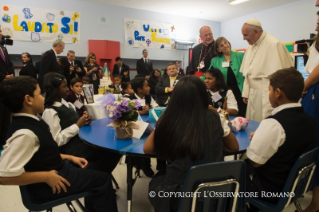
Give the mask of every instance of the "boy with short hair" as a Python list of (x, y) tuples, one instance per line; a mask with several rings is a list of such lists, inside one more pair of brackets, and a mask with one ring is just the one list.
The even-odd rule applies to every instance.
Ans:
[[(298, 102), (302, 94), (304, 84), (304, 80), (301, 74), (295, 68), (289, 68), (285, 69), (281, 69), (269, 76), (270, 83), (269, 88), (269, 101), (274, 109), (271, 115), (261, 122), (257, 130), (251, 136), (251, 142), (246, 152), (249, 163), (247, 163), (247, 191), (259, 192), (259, 197), (261, 197), (261, 191), (277, 193), (275, 192), (281, 192), (283, 188), (291, 169), (298, 158), (304, 153), (309, 151), (315, 147), (317, 129), (314, 120), (306, 113)], [(266, 201), (276, 203), (279, 198), (262, 198)]]
[(82, 77), (82, 83), (85, 84), (90, 84), (90, 80), (89, 76), (85, 75)]
[(119, 94), (122, 90), (121, 85), (122, 81), (122, 77), (121, 79), (120, 75), (117, 74), (113, 76), (113, 78), (114, 84), (110, 87), (114, 88), (114, 93), (115, 93)]
[(149, 109), (153, 108), (158, 107), (158, 105), (155, 101), (150, 95), (150, 88), (146, 79), (141, 77), (140, 77), (136, 77), (132, 80), (131, 81), (131, 85), (135, 93), (129, 97), (131, 98), (129, 99), (136, 99), (141, 103), (142, 103), (140, 108), (137, 108), (138, 111), (141, 115), (150, 113), (149, 112)]
[(76, 107), (76, 111), (79, 118), (82, 117), (84, 111), (86, 111), (86, 109), (84, 105), (84, 98), (82, 95), (83, 87), (83, 83), (81, 79), (79, 78), (73, 78), (70, 82), (70, 89), (67, 95), (66, 101), (69, 102), (70, 102)]
[(4, 80), (0, 85), (0, 101), (14, 113), (12, 122), (7, 135), (7, 141), (0, 159), (0, 184), (5, 185), (26, 185), (28, 192), (34, 197), (40, 200), (45, 200), (54, 199), (58, 197), (68, 196), (79, 192), (91, 190), (93, 194), (85, 198), (86, 211), (117, 211), (117, 207), (110, 176), (105, 173), (88, 169), (91, 167), (85, 159), (59, 153), (58, 145), (53, 138), (47, 124), (35, 114), (44, 112), (44, 98), (41, 94), (41, 90), (35, 79), (27, 76), (22, 76)]

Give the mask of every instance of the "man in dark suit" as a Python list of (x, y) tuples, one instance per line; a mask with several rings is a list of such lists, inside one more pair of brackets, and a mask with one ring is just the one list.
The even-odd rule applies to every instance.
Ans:
[(212, 58), (216, 56), (214, 52), (214, 41), (213, 34), (209, 26), (203, 26), (200, 30), (200, 37), (202, 41), (203, 42), (199, 44), (193, 48), (192, 53), (192, 57), (191, 61), (187, 70), (187, 75), (193, 75), (202, 76), (206, 72), (210, 65), (211, 61)]
[[(13, 64), (10, 59), (6, 48), (3, 46), (2, 41), (2, 35), (3, 37), (1, 26), (0, 29), (0, 42), (1, 40), (0, 49), (0, 83), (4, 80), (8, 79), (14, 76), (14, 69)], [(6, 141), (7, 140), (5, 140), (9, 125), (10, 125), (10, 112), (1, 102), (0, 104), (0, 149), (2, 149), (2, 145), (4, 145)]]
[(153, 67), (152, 63), (148, 58), (148, 52), (145, 48), (142, 53), (143, 55), (143, 57), (141, 59), (137, 60), (136, 66), (137, 74), (145, 77), (146, 80), (149, 80), (151, 72), (153, 71)]
[[(36, 74), (39, 74), (40, 73), (41, 63), (41, 58), (40, 60), (40, 61), (36, 62), (35, 65)], [(45, 52), (42, 52), (41, 55), (41, 57), (42, 58)]]
[(178, 75), (177, 70), (175, 63), (169, 63), (167, 67), (167, 75), (161, 76), (157, 84), (155, 90), (156, 95), (157, 93), (157, 97), (156, 101), (159, 106), (165, 106), (168, 104), (169, 98), (171, 95), (173, 91), (175, 86), (179, 79), (181, 79), (182, 76)]
[(113, 68), (113, 73), (112, 71), (113, 78), (116, 75), (120, 75), (121, 79), (122, 77), (122, 82), (130, 82), (130, 77), (129, 66), (128, 66), (123, 63), (121, 58), (120, 57), (116, 57), (115, 62), (116, 60), (116, 63)]
[(75, 60), (75, 53), (73, 50), (69, 50), (67, 53), (67, 58), (70, 65), (65, 67), (66, 68), (64, 74), (66, 78), (68, 86), (70, 85), (70, 80), (76, 77), (77, 77), (81, 79), (86, 74), (86, 70), (85, 72), (82, 62), (78, 60)]
[(50, 72), (59, 72), (59, 66), (57, 60), (57, 55), (63, 52), (64, 46), (65, 48), (65, 44), (63, 41), (59, 40), (55, 40), (53, 43), (53, 48), (45, 52), (41, 59), (41, 65), (39, 75), (39, 82), (42, 92), (43, 90), (43, 79), (44, 75)]

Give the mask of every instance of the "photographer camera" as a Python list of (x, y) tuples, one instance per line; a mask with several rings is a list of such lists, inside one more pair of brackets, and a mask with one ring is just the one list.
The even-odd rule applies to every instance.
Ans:
[(297, 52), (299, 53), (303, 53), (304, 55), (303, 54), (304, 62), (305, 67), (306, 65), (308, 60), (309, 54), (309, 47), (313, 44), (314, 40), (314, 38), (315, 34), (311, 33), (310, 35), (310, 39), (306, 39), (295, 41), (295, 42), (297, 45)]
[[(7, 50), (3, 45), (12, 45), (13, 41), (7, 38), (11, 36), (3, 36), (1, 26), (0, 27), (0, 83), (4, 80), (10, 78), (14, 76), (14, 68), (9, 56)], [(10, 122), (10, 112), (1, 102), (0, 104), (0, 149), (2, 149), (4, 144), (5, 144), (5, 140), (7, 132)]]

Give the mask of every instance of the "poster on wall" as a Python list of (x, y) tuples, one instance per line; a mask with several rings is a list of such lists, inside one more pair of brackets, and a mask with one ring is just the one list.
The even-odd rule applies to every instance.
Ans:
[(132, 47), (148, 48), (169, 49), (175, 49), (174, 32), (174, 26), (171, 24), (155, 22), (126, 18), (124, 19), (125, 37), (125, 46)]
[(1, 15), (0, 24), (4, 35), (10, 35), (12, 40), (19, 41), (42, 42), (52, 42), (57, 39), (64, 41), (66, 43), (79, 43), (80, 39), (80, 13), (76, 11), (64, 11), (31, 7), (25, 6), (8, 5), (0, 4), (0, 17)]

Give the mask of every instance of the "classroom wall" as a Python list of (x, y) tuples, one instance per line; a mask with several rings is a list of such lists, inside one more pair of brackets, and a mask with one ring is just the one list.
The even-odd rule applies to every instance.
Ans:
[(241, 32), (241, 28), (245, 21), (251, 18), (257, 18), (261, 23), (264, 30), (274, 36), (278, 38), (281, 42), (288, 43), (303, 39), (309, 39), (310, 33), (315, 33), (315, 28), (317, 21), (317, 17), (316, 13), (319, 9), (315, 7), (315, 0), (301, 0), (296, 2), (251, 14), (240, 17), (226, 21), (221, 22), (221, 34), (229, 40), (232, 46), (232, 49), (238, 49), (247, 48), (248, 44), (243, 38)]
[[(77, 0), (56, 0), (52, 1), (44, 0), (14, 0), (2, 0), (1, 3), (10, 5), (19, 5), (42, 8), (50, 8), (58, 10), (79, 11), (81, 18), (81, 39), (80, 44), (66, 44), (65, 51), (60, 55), (66, 55), (67, 50), (71, 49), (75, 51), (77, 56), (85, 57), (88, 53), (88, 40), (91, 39), (120, 41), (121, 57), (124, 58), (137, 59), (142, 57), (142, 48), (125, 47), (124, 38), (124, 18), (132, 18), (157, 22), (170, 23), (174, 25), (176, 30), (176, 39), (185, 40), (196, 42), (196, 37), (199, 33), (199, 28), (205, 25), (210, 26), (215, 36), (220, 36), (220, 22), (216, 22), (198, 19), (182, 17), (160, 13), (108, 5)], [(25, 51), (28, 51), (29, 53), (38, 55), (51, 48), (52, 44), (46, 42), (36, 43), (15, 41), (13, 46), (8, 46), (8, 50), (10, 54), (20, 54)], [(178, 60), (183, 60), (183, 50), (178, 50), (148, 49), (150, 60), (163, 60), (165, 61)], [(108, 18), (109, 26), (98, 26), (98, 17), (100, 14)], [(188, 62), (188, 51), (184, 61)]]

